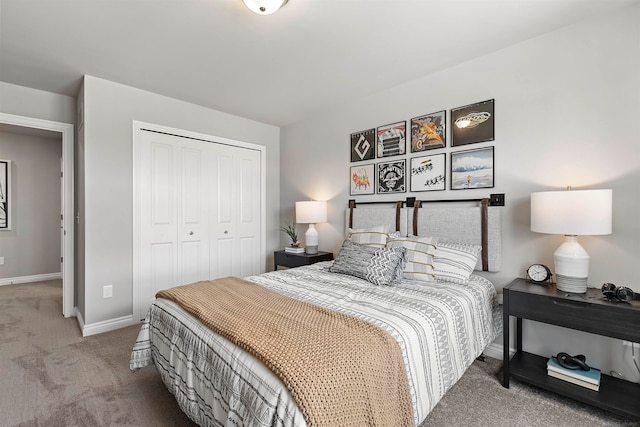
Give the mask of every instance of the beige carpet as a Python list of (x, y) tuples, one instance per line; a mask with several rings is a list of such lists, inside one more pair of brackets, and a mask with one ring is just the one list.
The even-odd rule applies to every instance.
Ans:
[[(60, 280), (30, 284), (0, 286), (0, 426), (190, 426), (194, 425), (180, 410), (172, 396), (163, 385), (156, 371), (151, 368), (132, 373), (128, 367), (129, 354), (139, 328), (135, 326), (82, 339), (76, 318), (64, 319), (61, 314), (62, 290)], [(639, 425), (612, 415), (513, 381), (510, 389), (503, 389), (499, 381), (500, 360), (490, 359), (485, 363), (476, 362), (440, 402), (421, 426), (628, 426)]]

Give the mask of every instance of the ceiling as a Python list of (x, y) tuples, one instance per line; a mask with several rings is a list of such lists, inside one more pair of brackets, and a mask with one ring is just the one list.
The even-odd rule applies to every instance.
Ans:
[(82, 75), (87, 74), (277, 126), (285, 126), (310, 117), (321, 111), (403, 83), (573, 23), (640, 2), (632, 0), (291, 0), (275, 15), (259, 16), (249, 11), (240, 0), (0, 0), (0, 81), (76, 97)]

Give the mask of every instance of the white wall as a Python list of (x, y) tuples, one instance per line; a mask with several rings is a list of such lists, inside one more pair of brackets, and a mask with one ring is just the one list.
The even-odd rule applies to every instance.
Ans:
[[(591, 257), (590, 285), (598, 287), (605, 281), (628, 286), (640, 292), (635, 266), (640, 256), (640, 227), (637, 217), (640, 207), (640, 55), (640, 5), (619, 12), (559, 30), (470, 61), (316, 115), (310, 119), (282, 129), (281, 148), (281, 224), (292, 218), (294, 202), (310, 198), (329, 201), (329, 223), (318, 225), (321, 250), (338, 251), (343, 237), (344, 224), (343, 213), (349, 197), (349, 137), (350, 133), (437, 111), (495, 98), (495, 141), (461, 148), (495, 146), (495, 189), (410, 193), (398, 195), (397, 200), (412, 195), (421, 199), (478, 198), (493, 193), (506, 193), (506, 204), (503, 213), (503, 268), (501, 272), (487, 275), (500, 289), (516, 277), (523, 277), (526, 267), (537, 261), (553, 267), (553, 254), (563, 237), (531, 233), (529, 221), (530, 192), (563, 188), (569, 184), (575, 188), (613, 188), (613, 235), (579, 238)], [(619, 369), (629, 378), (639, 378), (620, 342), (528, 322), (525, 328), (525, 349), (540, 354), (552, 354), (561, 350), (583, 352), (589, 355), (594, 365)], [(359, 200), (387, 200), (393, 197), (377, 196), (355, 197)], [(433, 152), (452, 152), (451, 147)]]
[(39, 90), (11, 84), (0, 81), (0, 112), (10, 114), (65, 123), (75, 123), (75, 98)]
[[(279, 220), (279, 128), (202, 107), (90, 76), (85, 76), (83, 101), (84, 109), (84, 151), (83, 164), (84, 174), (77, 186), (84, 188), (84, 249), (84, 301), (83, 321), (88, 325), (132, 315), (132, 228), (133, 192), (132, 169), (132, 121), (136, 120), (266, 146), (267, 180), (267, 200), (266, 241), (267, 255), (279, 246), (278, 224)], [(113, 285), (113, 298), (102, 299), (103, 285)], [(271, 254), (266, 261), (267, 266), (271, 265)]]
[(34, 135), (24, 132), (0, 131), (0, 158), (12, 160), (12, 189), (11, 193), (12, 229), (0, 232), (0, 256), (4, 256), (5, 264), (0, 266), (0, 278), (3, 283), (11, 283), (10, 279), (17, 279), (42, 275), (61, 274), (60, 260), (61, 252), (60, 223), (61, 202), (60, 171), (60, 159), (62, 155), (62, 141), (60, 136), (54, 137)]

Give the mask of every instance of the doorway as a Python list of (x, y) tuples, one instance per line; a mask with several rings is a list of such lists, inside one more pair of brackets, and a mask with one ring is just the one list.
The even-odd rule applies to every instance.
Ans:
[(63, 296), (62, 313), (64, 317), (71, 317), (75, 315), (74, 300), (74, 224), (74, 152), (73, 125), (64, 123), (8, 114), (0, 113), (0, 123), (27, 128), (51, 131), (60, 133), (62, 141), (62, 159), (61, 163), (62, 171), (61, 183), (62, 215), (61, 223), (62, 259), (61, 269), (63, 290)]

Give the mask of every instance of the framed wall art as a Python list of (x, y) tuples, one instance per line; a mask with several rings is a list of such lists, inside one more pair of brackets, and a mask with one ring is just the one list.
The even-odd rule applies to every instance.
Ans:
[(451, 190), (475, 189), (480, 188), (494, 188), (494, 146), (470, 150), (459, 151), (451, 153)]
[(10, 230), (11, 228), (10, 201), (11, 181), (11, 161), (0, 159), (0, 230)]
[(398, 193), (402, 193), (406, 192), (406, 160), (398, 160), (400, 161), (384, 162), (378, 163), (377, 168), (377, 194)]
[(376, 132), (374, 128), (359, 132), (352, 133), (350, 137), (351, 153), (351, 162), (356, 162), (375, 159)]
[(373, 182), (375, 177), (374, 172), (374, 164), (361, 164), (363, 165), (352, 166), (350, 169), (350, 195), (356, 195), (375, 194), (375, 189)]
[(411, 119), (411, 153), (446, 147), (446, 110)]
[(433, 191), (446, 190), (445, 176), (446, 172), (446, 153), (416, 157), (411, 159), (410, 168), (410, 192), (427, 191)]
[(383, 126), (377, 127), (377, 157), (380, 158), (405, 154), (406, 150), (406, 144), (405, 140), (406, 130), (406, 122), (404, 121)]
[(494, 99), (489, 100), (457, 108), (451, 110), (451, 134), (452, 138), (451, 145), (453, 147), (494, 140)]

